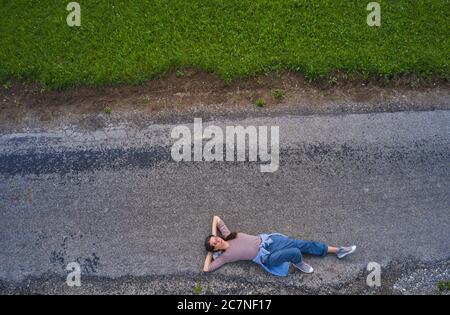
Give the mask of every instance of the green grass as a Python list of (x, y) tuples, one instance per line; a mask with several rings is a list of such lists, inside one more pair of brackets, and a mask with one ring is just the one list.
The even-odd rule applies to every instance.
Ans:
[(258, 98), (255, 103), (258, 107), (263, 108), (266, 104), (265, 100), (262, 98)]
[(438, 292), (441, 293), (445, 292), (450, 291), (450, 280), (442, 280), (438, 282)]
[(273, 95), (275, 99), (279, 101), (283, 100), (285, 96), (285, 92), (284, 91), (280, 89), (277, 89), (273, 91)]
[(356, 74), (388, 76), (414, 73), (423, 77), (437, 76), (442, 79), (449, 79), (449, 0), (379, 0), (382, 10), (382, 28), (366, 26), (368, 0), (162, 0), (110, 1), (81, 1), (81, 27), (67, 27), (66, 22), (68, 1), (54, 0), (28, 1), (22, 0), (0, 0), (1, 13), (0, 26), (0, 83), (12, 80), (36, 81), (48, 88), (59, 88), (81, 85), (101, 85), (115, 83), (128, 83), (137, 84), (171, 71), (188, 67), (201, 69), (218, 75), (227, 82), (237, 78), (281, 70), (300, 72), (310, 79), (326, 77), (333, 71)]
[(3, 87), (7, 90), (11, 88), (12, 87), (12, 83), (10, 81), (6, 81), (5, 83), (4, 81)]
[(203, 288), (202, 287), (200, 278), (197, 276), (196, 275), (195, 279), (194, 294), (197, 295), (201, 294), (203, 292)]
[(186, 77), (186, 73), (182, 70), (177, 70), (176, 73), (176, 77), (181, 78), (182, 78)]

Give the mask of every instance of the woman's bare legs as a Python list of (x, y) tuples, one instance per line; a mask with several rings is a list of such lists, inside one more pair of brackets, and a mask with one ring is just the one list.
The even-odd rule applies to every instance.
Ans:
[(328, 245), (328, 249), (327, 253), (332, 254), (333, 254), (337, 253), (338, 249), (337, 247), (329, 246)]
[(356, 246), (342, 247), (336, 248), (338, 247), (328, 246), (328, 250), (327, 253), (336, 254), (339, 259), (343, 258), (348, 255), (353, 253), (356, 249)]

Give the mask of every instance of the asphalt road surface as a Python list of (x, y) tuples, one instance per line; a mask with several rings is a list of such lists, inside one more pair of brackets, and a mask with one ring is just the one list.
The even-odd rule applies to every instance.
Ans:
[[(212, 121), (204, 121), (204, 125), (280, 126), (280, 167), (275, 173), (261, 173), (259, 162), (174, 162), (169, 154), (174, 140), (170, 136), (172, 128), (180, 124), (192, 127), (192, 120), (170, 124), (152, 125), (136, 131), (126, 125), (112, 126), (92, 132), (78, 130), (75, 125), (64, 130), (0, 135), (0, 289), (7, 293), (17, 290), (37, 292), (164, 293), (187, 293), (197, 291), (243, 293), (323, 292), (323, 288), (345, 291), (350, 286), (364, 289), (367, 263), (376, 262), (391, 272), (396, 265), (439, 266), (441, 276), (449, 275), (450, 241), (449, 173), (450, 111), (298, 116), (294, 115), (239, 119), (228, 117), (217, 117)], [(303, 275), (292, 268), (288, 278), (275, 278), (250, 262), (230, 264), (211, 275), (200, 274), (205, 254), (202, 242), (209, 231), (213, 214), (220, 215), (231, 229), (252, 234), (279, 232), (298, 238), (319, 240), (338, 245), (358, 245), (357, 252), (341, 261), (331, 256), (324, 258), (305, 257), (315, 268), (314, 275)], [(82, 287), (73, 289), (65, 284), (66, 266), (71, 262), (79, 262), (82, 272)]]

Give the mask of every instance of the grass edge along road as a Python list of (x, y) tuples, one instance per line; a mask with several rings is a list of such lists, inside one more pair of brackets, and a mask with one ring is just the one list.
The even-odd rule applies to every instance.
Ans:
[(448, 34), (449, 1), (445, 0), (416, 0), (377, 1), (381, 6), (381, 27), (367, 26), (368, 0), (323, 0), (319, 1), (301, 0), (213, 0), (209, 1), (193, 0), (136, 0), (131, 6), (128, 2), (92, 1), (79, 1), (81, 12), (81, 26), (68, 27), (66, 19), (70, 12), (65, 9), (69, 1), (42, 0), (38, 2), (27, 0), (3, 1), (0, 23), (0, 82), (6, 87), (14, 80), (39, 83), (45, 88), (51, 89), (87, 85), (91, 86), (122, 83), (137, 84), (159, 77), (170, 71), (192, 67), (216, 74), (225, 81), (281, 70), (288, 70), (304, 74), (307, 79), (325, 78), (337, 70), (350, 78), (361, 74), (363, 78), (375, 75), (389, 79), (394, 76), (413, 74), (424, 78), (434, 76), (448, 81), (450, 41)]

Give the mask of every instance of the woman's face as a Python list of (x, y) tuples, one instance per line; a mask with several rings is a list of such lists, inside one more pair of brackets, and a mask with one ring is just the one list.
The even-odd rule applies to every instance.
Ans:
[(215, 250), (220, 250), (224, 248), (225, 241), (221, 238), (216, 236), (212, 236), (214, 237), (211, 237), (209, 242), (211, 246), (213, 246)]

